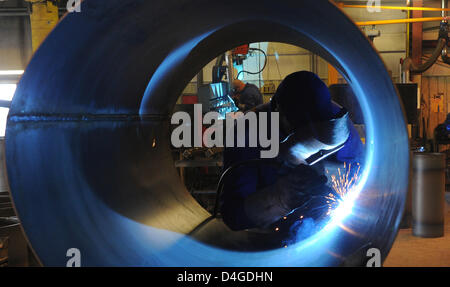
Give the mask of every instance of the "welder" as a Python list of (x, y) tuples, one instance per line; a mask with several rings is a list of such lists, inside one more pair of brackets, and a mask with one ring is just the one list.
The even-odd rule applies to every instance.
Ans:
[[(311, 205), (316, 198), (323, 198), (332, 191), (329, 182), (329, 175), (346, 163), (361, 163), (363, 156), (363, 145), (345, 109), (332, 102), (328, 88), (315, 73), (301, 71), (289, 75), (280, 84), (270, 103), (258, 106), (256, 112), (268, 112), (268, 117), (273, 112), (279, 112), (280, 152), (275, 160), (279, 165), (258, 164), (244, 165), (235, 168), (224, 180), (224, 187), (221, 197), (222, 204), (220, 209), (224, 222), (233, 230), (240, 230), (256, 228), (280, 232), (283, 226), (288, 226), (304, 215), (305, 210), (312, 210)], [(260, 157), (261, 146), (253, 148), (226, 148), (224, 154), (224, 170), (242, 162), (256, 160)]]
[(240, 111), (246, 112), (262, 104), (263, 104), (263, 98), (261, 93), (257, 86), (253, 84), (249, 83), (245, 83), (238, 79), (235, 79), (232, 84), (232, 97)]

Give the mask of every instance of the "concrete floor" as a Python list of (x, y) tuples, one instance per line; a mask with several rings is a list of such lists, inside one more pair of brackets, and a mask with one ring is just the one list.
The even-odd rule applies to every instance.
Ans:
[(431, 238), (433, 239), (414, 237), (411, 229), (401, 229), (395, 242), (384, 264), (385, 267), (450, 267), (450, 193), (446, 192), (446, 201), (445, 236), (441, 238)]

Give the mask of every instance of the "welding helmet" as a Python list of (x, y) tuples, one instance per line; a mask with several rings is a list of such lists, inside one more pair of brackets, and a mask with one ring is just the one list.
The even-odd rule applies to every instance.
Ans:
[(297, 157), (300, 163), (312, 165), (342, 149), (350, 134), (350, 128), (351, 122), (347, 111), (343, 108), (338, 108), (332, 103), (330, 94), (328, 88), (318, 76), (313, 73), (306, 71), (292, 73), (284, 79), (278, 88), (275, 95), (271, 100), (271, 110), (280, 113), (280, 127), (282, 130), (281, 150), (289, 151), (291, 157)]

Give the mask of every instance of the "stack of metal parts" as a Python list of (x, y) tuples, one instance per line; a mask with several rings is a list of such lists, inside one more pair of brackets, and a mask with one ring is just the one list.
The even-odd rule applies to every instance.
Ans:
[(0, 218), (15, 216), (15, 215), (10, 198), (8, 192), (7, 187), (4, 183), (4, 176), (3, 172), (0, 176), (1, 177), (0, 182), (1, 180), (0, 187), (1, 188), (0, 195)]
[[(12, 208), (11, 200), (10, 200), (5, 179), (4, 172), (1, 172), (0, 175), (0, 267), (8, 266), (8, 249), (9, 237), (6, 236), (6, 230), (11, 223), (9, 221), (7, 216), (11, 216), (13, 212), (11, 212)], [(1, 160), (3, 163), (3, 153), (1, 153)]]
[[(0, 236), (0, 267), (2, 267), (7, 266), (8, 258), (8, 237), (6, 237)], [(5, 196), (5, 192), (1, 191), (3, 192), (0, 192), (0, 200), (2, 200), (2, 203), (0, 203), (1, 206), (5, 206), (7, 203), (5, 204), (3, 201)], [(0, 230), (3, 230), (3, 220), (1, 220), (0, 223)]]
[(0, 139), (0, 267), (11, 266), (11, 267), (28, 266), (29, 264), (28, 255), (28, 245), (21, 229), (20, 222), (16, 215), (9, 195), (8, 186), (6, 178), (6, 173), (4, 167), (4, 139)]

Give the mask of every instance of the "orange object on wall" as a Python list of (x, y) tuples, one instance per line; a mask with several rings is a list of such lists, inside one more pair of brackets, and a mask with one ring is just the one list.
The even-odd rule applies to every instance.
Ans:
[(232, 50), (233, 55), (244, 55), (248, 54), (249, 50), (249, 44), (245, 44), (247, 45), (243, 45), (236, 48)]
[(198, 102), (198, 98), (197, 96), (185, 95), (182, 98), (182, 104), (197, 104)]
[(328, 64), (328, 86), (339, 83), (339, 74), (337, 70), (330, 64)]

